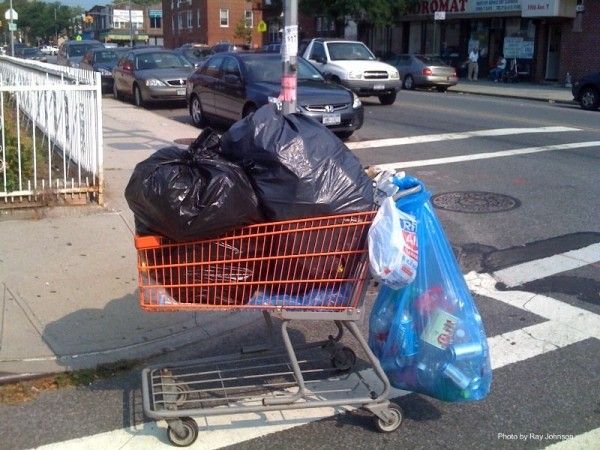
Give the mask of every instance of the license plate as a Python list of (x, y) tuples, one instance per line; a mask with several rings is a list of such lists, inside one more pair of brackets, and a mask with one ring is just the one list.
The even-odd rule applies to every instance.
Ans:
[(376, 84), (373, 86), (374, 90), (383, 90), (385, 89), (385, 85), (383, 84)]
[(341, 118), (340, 114), (331, 114), (329, 115), (325, 115), (322, 117), (322, 121), (324, 125), (336, 125), (341, 123)]
[(181, 96), (185, 96), (186, 94), (186, 90), (184, 89), (177, 89), (176, 91), (176, 95)]

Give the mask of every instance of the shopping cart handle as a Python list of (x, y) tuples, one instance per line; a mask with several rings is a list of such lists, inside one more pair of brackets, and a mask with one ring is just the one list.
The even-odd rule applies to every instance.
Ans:
[(419, 185), (418, 185), (411, 188), (404, 190), (400, 191), (393, 195), (393, 200), (396, 201), (401, 198), (404, 197), (420, 192), (423, 188)]

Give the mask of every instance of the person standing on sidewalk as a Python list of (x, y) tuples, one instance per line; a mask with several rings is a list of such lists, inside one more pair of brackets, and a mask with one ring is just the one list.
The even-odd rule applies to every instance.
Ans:
[(478, 65), (479, 53), (479, 49), (476, 45), (469, 54), (468, 63), (468, 77), (467, 77), (469, 81), (478, 81)]

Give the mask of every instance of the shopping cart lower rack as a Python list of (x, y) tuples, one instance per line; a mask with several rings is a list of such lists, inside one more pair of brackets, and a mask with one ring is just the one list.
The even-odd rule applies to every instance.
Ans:
[[(402, 411), (387, 400), (390, 389), (389, 381), (355, 323), (362, 318), (362, 307), (368, 283), (367, 232), (376, 212), (364, 212), (254, 225), (242, 228), (216, 239), (179, 243), (155, 236), (135, 237), (138, 256), (140, 304), (143, 309), (152, 311), (211, 310), (261, 310), (270, 328), (272, 316), (281, 319), (282, 349), (278, 351), (261, 348), (246, 349), (239, 354), (147, 367), (142, 372), (142, 388), (144, 412), (148, 417), (167, 420), (169, 441), (176, 446), (190, 446), (198, 437), (198, 427), (192, 416), (211, 416), (264, 411), (356, 405), (374, 414), (376, 427), (381, 431), (392, 432), (402, 423)], [(288, 331), (290, 320), (334, 321), (338, 331), (336, 336), (309, 345), (293, 346)], [(366, 355), (377, 379), (376, 386), (359, 374), (355, 378), (367, 388), (345, 387), (357, 360), (355, 352), (340, 342), (345, 328), (350, 332)], [(315, 357), (316, 352), (322, 353), (324, 358)]]

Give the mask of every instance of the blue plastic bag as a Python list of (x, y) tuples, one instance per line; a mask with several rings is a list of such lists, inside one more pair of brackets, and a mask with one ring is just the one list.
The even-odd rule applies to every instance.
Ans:
[(492, 375), (488, 345), (481, 319), (446, 236), (429, 200), (430, 194), (419, 180), (411, 177), (394, 179), (402, 190), (420, 185), (422, 191), (397, 200), (396, 207), (417, 218), (417, 242), (419, 250), (419, 263), (414, 282), (398, 291), (385, 286), (381, 287), (370, 317), (369, 345), (380, 361), (393, 386), (397, 388), (425, 394), (441, 400), (455, 402), (480, 400), (486, 397), (491, 387)]

